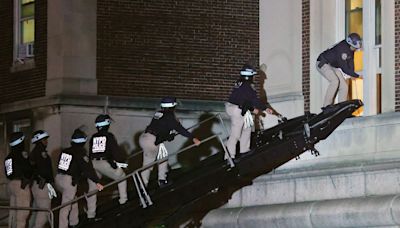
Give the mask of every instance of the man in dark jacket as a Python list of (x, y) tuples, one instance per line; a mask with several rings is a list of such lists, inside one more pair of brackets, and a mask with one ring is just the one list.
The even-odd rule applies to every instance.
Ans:
[(348, 92), (348, 86), (346, 82), (345, 75), (356, 78), (360, 77), (354, 70), (354, 51), (361, 48), (362, 44), (361, 37), (356, 33), (351, 33), (348, 37), (329, 49), (320, 54), (317, 60), (317, 69), (321, 74), (325, 78), (329, 81), (329, 85), (325, 96), (323, 105), (323, 109), (328, 106), (333, 104), (337, 92), (338, 96), (338, 101), (341, 102), (347, 100)]
[[(96, 171), (99, 178), (103, 175), (114, 180), (118, 180), (126, 176), (122, 168), (127, 168), (128, 164), (125, 163), (125, 159), (114, 135), (108, 131), (111, 123), (111, 119), (109, 115), (102, 114), (97, 117), (95, 121), (95, 125), (98, 131), (98, 132), (94, 134), (90, 140), (89, 151), (89, 158), (92, 160), (93, 166)], [(93, 195), (87, 199), (88, 208), (87, 215), (89, 220), (94, 220), (96, 216), (97, 195)], [(118, 183), (119, 198), (119, 204), (125, 204), (128, 199), (127, 194), (127, 183), (126, 180)], [(89, 191), (96, 189), (96, 184), (92, 180), (88, 179)]]
[[(56, 193), (54, 189), (54, 179), (51, 159), (47, 152), (46, 148), (48, 143), (49, 134), (45, 131), (39, 130), (34, 133), (31, 141), (35, 146), (31, 153), (30, 158), (33, 166), (34, 172), (34, 181), (32, 187), (32, 193), (35, 207), (43, 208), (47, 208), (47, 209), (51, 207), (51, 198), (56, 197)], [(40, 228), (44, 227), (47, 221), (48, 213), (46, 212), (37, 212), (35, 221), (34, 228)]]
[(250, 151), (250, 140), (253, 123), (251, 112), (257, 114), (261, 111), (267, 111), (267, 113), (272, 114), (273, 110), (267, 107), (265, 103), (260, 100), (255, 89), (254, 90), (253, 78), (257, 73), (255, 69), (247, 64), (242, 67), (240, 74), (240, 78), (236, 82), (227, 102), (225, 104), (225, 109), (231, 121), (231, 132), (229, 138), (226, 143), (227, 148), (229, 153), (232, 158), (235, 158), (236, 154), (236, 144), (240, 139), (240, 153), (245, 153)]
[[(25, 137), (22, 132), (14, 132), (10, 137), (9, 145), (11, 151), (5, 159), (4, 164), (6, 177), (9, 179), (8, 188), (8, 192), (10, 199), (10, 207), (29, 207), (31, 198), (30, 189), (31, 180), (32, 176), (32, 168), (31, 164), (29, 160), (28, 153), (24, 148), (24, 141)], [(9, 223), (10, 227), (25, 228), (29, 214), (29, 210), (11, 210), (9, 216)]]
[[(195, 145), (200, 145), (200, 140), (196, 138), (180, 124), (175, 115), (176, 98), (170, 97), (164, 97), (161, 102), (161, 110), (155, 113), (150, 123), (143, 134), (139, 137), (139, 143), (143, 151), (143, 167), (157, 159), (161, 159), (168, 156), (166, 149), (163, 142), (168, 141), (172, 141), (176, 135), (176, 132), (192, 140)], [(158, 165), (158, 181), (160, 186), (163, 186), (167, 184), (168, 161), (164, 161)], [(141, 174), (145, 185), (147, 186), (152, 168), (144, 170)]]
[[(77, 185), (82, 176), (89, 179), (95, 183), (97, 189), (100, 191), (104, 188), (100, 183), (95, 171), (90, 160), (86, 154), (86, 150), (84, 148), (87, 138), (86, 134), (77, 128), (72, 135), (71, 143), (71, 147), (63, 150), (60, 156), (58, 164), (58, 173), (56, 177), (57, 188), (62, 192), (62, 204), (63, 204), (74, 199), (77, 191)], [(78, 226), (79, 220), (78, 202), (61, 208), (59, 215), (59, 228), (65, 228)]]

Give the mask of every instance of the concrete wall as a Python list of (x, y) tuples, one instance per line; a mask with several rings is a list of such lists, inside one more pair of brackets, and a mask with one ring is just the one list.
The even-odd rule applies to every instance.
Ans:
[(319, 112), (322, 106), (325, 93), (328, 83), (319, 73), (316, 69), (315, 64), (319, 54), (338, 41), (337, 34), (340, 33), (336, 25), (337, 21), (336, 13), (338, 5), (335, 3), (338, 1), (327, 1), (311, 0), (310, 3), (310, 70), (310, 108), (311, 112)]
[[(110, 130), (115, 136), (122, 150), (129, 156), (135, 154), (141, 150), (138, 143), (138, 138), (150, 122), (153, 116), (155, 111), (159, 110), (159, 105), (160, 99), (141, 99), (114, 97), (109, 98), (105, 96), (56, 96), (48, 98), (40, 98), (27, 101), (0, 105), (0, 118), (4, 118), (5, 122), (13, 122), (6, 117), (26, 109), (32, 121), (32, 131), (42, 129), (48, 131), (50, 138), (49, 137), (48, 151), (53, 161), (53, 167), (55, 170), (58, 157), (62, 149), (70, 146), (70, 139), (73, 132), (76, 128), (81, 127), (89, 136), (96, 132), (94, 121), (97, 116), (106, 110), (113, 120)], [(191, 127), (201, 121), (216, 114), (221, 114), (226, 126), (229, 130), (229, 122), (227, 117), (224, 112), (224, 102), (178, 100), (179, 103), (176, 114), (185, 128)], [(165, 144), (171, 156), (169, 162), (172, 168), (176, 168), (195, 159), (203, 159), (208, 156), (221, 150), (221, 144), (215, 139), (202, 145), (195, 152), (189, 153), (184, 153), (178, 156), (171, 155), (192, 143), (193, 142), (179, 135), (171, 142), (166, 142)], [(220, 134), (221, 138), (226, 138), (225, 130), (216, 117), (200, 126), (195, 126), (190, 130), (201, 140), (206, 138), (215, 134)], [(0, 175), (0, 199), (8, 198), (5, 188), (6, 179), (4, 175)], [(142, 156), (138, 155), (131, 159), (129, 163), (133, 163), (133, 168), (137, 168), (141, 167)], [(6, 153), (2, 153), (0, 157), (4, 157)]]
[[(266, 74), (268, 79), (264, 82), (264, 87), (268, 95), (268, 99), (278, 111), (285, 116), (292, 117), (303, 114), (304, 110), (302, 91), (302, 71), (301, 67), (302, 53), (301, 31), (302, 25), (301, 13), (302, 1), (298, 0), (285, 0), (281, 1), (269, 0), (260, 0), (260, 64), (265, 63), (268, 67)], [(268, 116), (264, 119), (265, 127), (269, 127), (276, 124), (276, 118)]]

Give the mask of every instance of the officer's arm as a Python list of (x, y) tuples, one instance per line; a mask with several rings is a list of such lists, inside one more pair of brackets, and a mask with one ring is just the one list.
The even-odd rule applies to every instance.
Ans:
[[(29, 162), (31, 166), (31, 171), (32, 169), (31, 175), (34, 177), (38, 177), (39, 175), (39, 165), (37, 159), (38, 161), (38, 158), (36, 154), (37, 154), (35, 150), (34, 150), (31, 152), (31, 156), (29, 156)], [(27, 171), (23, 172), (26, 173), (27, 173)], [(25, 169), (28, 168), (27, 166)], [(25, 173), (24, 176), (25, 178)]]
[(110, 142), (106, 145), (110, 147), (109, 148), (112, 154), (113, 158), (116, 162), (124, 163), (125, 161), (125, 157), (124, 159), (123, 152), (122, 152), (120, 147), (117, 142), (117, 141), (114, 136), (115, 135), (110, 134), (110, 135), (111, 136), (106, 139)]
[(99, 183), (99, 179), (88, 156), (81, 156), (79, 155), (77, 160), (78, 162), (79, 168), (85, 177), (91, 180), (96, 183)]
[(191, 133), (182, 126), (180, 122), (176, 119), (172, 120), (173, 125), (173, 129), (175, 130), (180, 134), (185, 137), (192, 139), (193, 137), (192, 133)]
[(256, 108), (260, 110), (265, 110), (267, 109), (267, 105), (265, 103), (261, 101), (261, 99), (257, 97), (257, 93), (256, 92), (253, 88), (249, 87), (248, 93), (250, 97), (252, 103), (255, 109)]
[(359, 76), (354, 70), (354, 56), (353, 58), (349, 58), (345, 60), (339, 61), (340, 63), (340, 67), (344, 73), (345, 73), (350, 76), (358, 78)]
[(48, 159), (47, 174), (48, 174), (47, 179), (49, 183), (54, 183), (54, 176), (52, 164), (51, 159), (49, 156)]

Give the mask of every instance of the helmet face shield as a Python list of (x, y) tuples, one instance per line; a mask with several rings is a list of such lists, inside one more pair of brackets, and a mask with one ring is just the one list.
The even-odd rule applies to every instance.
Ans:
[(31, 143), (35, 143), (40, 141), (41, 140), (49, 137), (49, 135), (46, 131), (40, 130), (38, 131), (36, 131), (33, 136), (31, 140)]
[(98, 127), (102, 127), (107, 126), (111, 124), (111, 117), (108, 115), (102, 114), (98, 116), (95, 121), (95, 126)]
[(21, 132), (15, 132), (10, 136), (9, 145), (12, 147), (16, 146), (24, 142), (25, 137), (23, 133)]
[(176, 98), (174, 97), (165, 97), (163, 98), (162, 99), (160, 105), (163, 108), (172, 108), (176, 106), (177, 104)]
[(251, 66), (247, 64), (245, 65), (244, 65), (240, 71), (240, 75), (243, 77), (252, 77), (257, 74), (257, 71)]

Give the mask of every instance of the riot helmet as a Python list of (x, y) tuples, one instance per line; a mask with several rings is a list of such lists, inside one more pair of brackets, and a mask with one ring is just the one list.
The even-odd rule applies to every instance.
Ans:
[(11, 147), (15, 147), (15, 146), (19, 145), (24, 142), (25, 137), (23, 133), (24, 132), (16, 132), (12, 133), (9, 140), (9, 144)]
[(71, 138), (71, 142), (77, 144), (83, 144), (87, 141), (87, 137), (85, 133), (81, 130), (79, 128), (75, 130), (74, 131)]
[(38, 142), (49, 137), (49, 135), (46, 131), (40, 130), (36, 131), (35, 131), (31, 140), (31, 144), (32, 142), (33, 144)]
[(245, 79), (246, 80), (252, 79), (254, 75), (258, 74), (257, 73), (256, 69), (252, 66), (248, 64), (245, 64), (240, 71), (241, 78)]
[(160, 106), (163, 108), (173, 108), (177, 105), (176, 98), (174, 97), (166, 97), (162, 98)]
[(351, 33), (351, 35), (350, 33), (346, 39), (346, 42), (351, 46), (356, 49), (360, 49), (362, 46), (362, 41), (360, 35), (356, 33)]
[(111, 123), (111, 117), (109, 115), (105, 114), (102, 114), (98, 116), (95, 120), (95, 124), (96, 128), (100, 129), (107, 128), (108, 128)]

